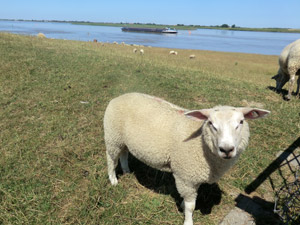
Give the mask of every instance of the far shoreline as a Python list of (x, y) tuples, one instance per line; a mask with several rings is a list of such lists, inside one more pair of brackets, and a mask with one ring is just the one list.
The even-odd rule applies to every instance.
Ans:
[(135, 24), (129, 23), (108, 23), (88, 22), (69, 22), (72, 24), (80, 25), (101, 26), (125, 27), (133, 27), (154, 28), (163, 28), (168, 27), (173, 28), (179, 30), (186, 30), (207, 29), (215, 29), (222, 30), (243, 31), (264, 32), (271, 32), (290, 33), (300, 33), (300, 29), (284, 28), (256, 28), (236, 27), (232, 27), (212, 26), (188, 25), (173, 25), (153, 24), (147, 24), (133, 23)]
[(163, 28), (168, 27), (173, 28), (177, 30), (185, 30), (208, 29), (216, 29), (220, 30), (239, 31), (243, 31), (264, 32), (268, 32), (291, 33), (300, 33), (300, 27), (299, 29), (289, 28), (257, 28), (239, 27), (234, 25), (230, 26), (226, 24), (224, 24), (220, 26), (213, 26), (191, 25), (186, 25), (182, 24), (172, 25), (163, 24), (145, 23), (118, 23), (100, 22), (78, 21), (71, 21), (49, 20), (32, 20), (12, 19), (0, 19), (0, 21), (9, 21), (32, 22), (45, 22), (68, 23), (76, 25), (99, 26), (123, 27), (132, 27), (155, 28)]

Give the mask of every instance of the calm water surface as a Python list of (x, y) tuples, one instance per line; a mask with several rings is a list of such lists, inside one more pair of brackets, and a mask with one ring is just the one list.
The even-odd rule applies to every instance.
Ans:
[(0, 32), (8, 32), (29, 35), (35, 35), (40, 32), (45, 34), (49, 38), (86, 41), (91, 41), (96, 38), (99, 42), (124, 42), (128, 44), (134, 44), (157, 47), (185, 49), (192, 49), (234, 52), (251, 53), (273, 55), (278, 55), (286, 45), (300, 38), (300, 33), (284, 33), (262, 32), (233, 31), (202, 29), (187, 31), (178, 30), (178, 34), (162, 34), (144, 33), (122, 32), (120, 27), (93, 26), (81, 25), (75, 25), (68, 23), (36, 22), (6, 21), (0, 21)]

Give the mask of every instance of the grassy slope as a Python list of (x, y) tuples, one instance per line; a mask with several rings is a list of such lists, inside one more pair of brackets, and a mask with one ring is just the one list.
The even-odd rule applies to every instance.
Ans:
[[(178, 200), (171, 176), (157, 172), (133, 160), (130, 164), (135, 173), (119, 177), (120, 181), (118, 187), (110, 187), (106, 171), (105, 148), (103, 140), (102, 119), (105, 108), (109, 100), (123, 93), (135, 91), (156, 95), (186, 108), (203, 108), (221, 104), (244, 106), (246, 102), (273, 111), (267, 119), (250, 122), (251, 140), (248, 149), (234, 168), (221, 180), (216, 188), (221, 196), (215, 196), (216, 200), (202, 201), (214, 205), (211, 214), (195, 212), (194, 218), (197, 224), (217, 224), (234, 204), (234, 198), (230, 195), (231, 191), (241, 192), (272, 161), (279, 150), (283, 150), (296, 140), (300, 127), (299, 113), (300, 101), (294, 98), (291, 102), (284, 102), (281, 96), (266, 88), (275, 84), (269, 79), (278, 69), (276, 56), (271, 56), (188, 50), (178, 50), (178, 56), (168, 55), (168, 49), (158, 48), (145, 48), (145, 55), (132, 54), (132, 46), (127, 46), (69, 41), (42, 39), (0, 33), (0, 134), (1, 146), (0, 171), (0, 224), (7, 224), (174, 224), (181, 224), (183, 218), (175, 204)], [(256, 191), (262, 196), (268, 191), (269, 186), (267, 182)], [(188, 60), (188, 54), (196, 54), (196, 59)], [(221, 195), (219, 188), (223, 191)]]

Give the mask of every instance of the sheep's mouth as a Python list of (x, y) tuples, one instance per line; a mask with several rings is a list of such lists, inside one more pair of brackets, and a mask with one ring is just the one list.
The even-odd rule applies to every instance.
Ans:
[(233, 157), (233, 155), (231, 154), (222, 154), (220, 151), (218, 155), (221, 159), (229, 160), (227, 159), (232, 159)]

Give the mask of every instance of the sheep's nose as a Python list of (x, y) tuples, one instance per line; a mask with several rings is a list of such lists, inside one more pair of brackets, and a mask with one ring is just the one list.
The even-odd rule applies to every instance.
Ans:
[(229, 154), (234, 151), (234, 147), (222, 148), (224, 147), (219, 147), (220, 152), (224, 153), (227, 157), (231, 155)]

